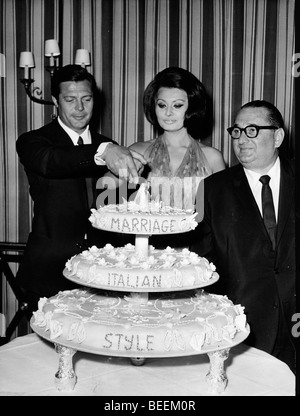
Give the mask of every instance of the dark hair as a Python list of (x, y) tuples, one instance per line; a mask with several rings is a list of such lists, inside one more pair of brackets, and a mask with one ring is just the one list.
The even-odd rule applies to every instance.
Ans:
[(157, 74), (145, 89), (143, 98), (144, 112), (147, 119), (158, 131), (161, 131), (155, 112), (155, 102), (158, 91), (161, 87), (172, 88), (176, 88), (186, 91), (188, 98), (188, 107), (185, 116), (184, 126), (186, 127), (188, 131), (194, 138), (198, 138), (201, 133), (200, 130), (202, 122), (206, 116), (207, 104), (207, 95), (204, 86), (197, 77), (187, 70), (179, 67), (168, 67)]
[(283, 118), (279, 110), (271, 103), (267, 101), (263, 100), (255, 100), (244, 104), (241, 108), (241, 109), (250, 108), (263, 108), (267, 110), (268, 111), (267, 118), (271, 125), (273, 125), (278, 128), (284, 128), (284, 123)]
[(57, 70), (54, 74), (51, 83), (51, 92), (52, 96), (58, 100), (59, 95), (60, 91), (60, 85), (62, 82), (71, 81), (77, 82), (86, 80), (90, 82), (93, 94), (95, 93), (97, 88), (95, 79), (93, 75), (91, 74), (84, 68), (79, 65), (74, 65), (70, 64), (63, 67)]

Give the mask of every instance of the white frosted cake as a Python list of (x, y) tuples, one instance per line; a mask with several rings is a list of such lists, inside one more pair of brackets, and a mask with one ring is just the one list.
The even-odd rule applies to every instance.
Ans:
[(136, 247), (132, 244), (128, 244), (123, 247), (115, 248), (108, 243), (105, 247), (101, 248), (94, 246), (73, 257), (67, 261), (66, 266), (63, 273), (68, 279), (80, 284), (105, 289), (127, 291), (145, 291), (149, 292), (158, 291), (166, 291), (198, 288), (210, 285), (218, 280), (218, 275), (215, 266), (206, 259), (190, 251), (186, 248), (178, 251), (170, 247), (163, 250), (156, 249), (150, 245), (147, 255), (141, 255), (136, 251)]
[(42, 298), (39, 302), (39, 306), (32, 319), (32, 328), (41, 336), (59, 344), (76, 349), (93, 353), (116, 356), (137, 357), (154, 357), (192, 355), (218, 349), (229, 348), (245, 339), (249, 332), (243, 307), (234, 304), (225, 296), (209, 294), (200, 289), (196, 291), (163, 294), (152, 299), (141, 296), (133, 293), (120, 297), (113, 292), (103, 292), (85, 288), (81, 288), (68, 291), (60, 292), (52, 298)]
[(174, 207), (166, 206), (160, 201), (153, 201), (148, 190), (148, 184), (142, 183), (134, 201), (128, 201), (124, 200), (122, 204), (111, 204), (99, 207), (98, 209), (91, 209), (92, 214), (89, 219), (94, 227), (103, 230), (122, 233), (140, 235), (155, 235), (181, 233), (190, 231), (195, 229), (197, 225), (195, 218), (198, 215), (192, 210), (185, 210)]
[(91, 353), (136, 358), (184, 356), (227, 349), (242, 342), (250, 334), (243, 307), (232, 303), (227, 297), (208, 293), (201, 288), (212, 284), (219, 279), (213, 264), (187, 249), (177, 250), (167, 247), (161, 251), (148, 244), (151, 234), (172, 234), (193, 230), (197, 224), (195, 220), (197, 213), (164, 206), (150, 199), (147, 186), (142, 185), (135, 200), (118, 205), (108, 205), (92, 211), (90, 219), (94, 227), (108, 231), (132, 234), (136, 234), (135, 245), (130, 244), (116, 248), (107, 243), (102, 249), (93, 246), (68, 260), (63, 272), (65, 277), (83, 286), (73, 290), (61, 292), (49, 299), (45, 298), (40, 299), (38, 307), (31, 320), (32, 329), (42, 337), (62, 346)]
[(111, 204), (106, 206), (101, 207), (97, 210), (92, 208), (92, 213), (89, 219), (94, 227), (103, 230), (131, 234), (143, 234), (147, 235), (170, 234), (186, 232), (195, 229), (197, 225), (195, 218), (197, 214), (192, 211), (188, 212), (183, 210), (169, 207), (162, 209), (161, 204), (153, 203), (154, 209), (150, 209), (149, 212), (144, 212), (133, 209), (131, 202), (118, 205)]

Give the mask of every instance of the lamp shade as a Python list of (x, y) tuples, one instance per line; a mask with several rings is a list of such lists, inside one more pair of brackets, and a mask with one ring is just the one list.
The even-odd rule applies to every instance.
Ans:
[(83, 65), (87, 66), (90, 65), (90, 55), (88, 50), (84, 49), (77, 49), (75, 57), (75, 64), (79, 65)]
[(33, 67), (35, 66), (34, 61), (33, 53), (28, 51), (24, 51), (20, 53), (19, 67)]
[(60, 51), (57, 40), (55, 39), (45, 40), (45, 56), (58, 56), (60, 55)]

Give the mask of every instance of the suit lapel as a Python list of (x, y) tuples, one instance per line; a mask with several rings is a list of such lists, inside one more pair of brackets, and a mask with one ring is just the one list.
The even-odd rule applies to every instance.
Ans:
[(243, 208), (244, 213), (249, 213), (249, 221), (256, 223), (257, 229), (260, 229), (265, 236), (269, 239), (269, 236), (264, 224), (260, 211), (253, 195), (243, 168), (241, 164), (235, 166), (235, 169), (231, 172), (234, 174), (233, 183), (234, 188), (236, 195), (236, 197), (240, 204)]
[(52, 131), (51, 132), (52, 140), (59, 145), (66, 146), (64, 145), (69, 145), (74, 146), (74, 144), (71, 138), (70, 137), (63, 128), (59, 124), (57, 119), (55, 119), (50, 126)]

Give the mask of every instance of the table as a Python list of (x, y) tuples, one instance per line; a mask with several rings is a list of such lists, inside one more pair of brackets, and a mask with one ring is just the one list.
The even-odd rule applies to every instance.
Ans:
[[(61, 392), (56, 389), (54, 383), (55, 374), (58, 368), (58, 356), (54, 348), (54, 344), (40, 338), (36, 333), (17, 338), (0, 348), (0, 396), (136, 396), (207, 396), (211, 395), (208, 391), (205, 377), (209, 370), (209, 359), (207, 354), (173, 358), (148, 358), (143, 366), (135, 366), (131, 364), (130, 359), (89, 354), (77, 351), (73, 358), (74, 369), (78, 379), (74, 390), (70, 392)], [(230, 349), (229, 358), (224, 362), (228, 381), (227, 389), (219, 396), (295, 396), (295, 377), (287, 365), (261, 350), (249, 347), (242, 343)]]

